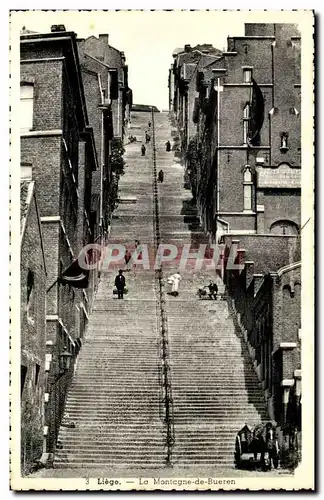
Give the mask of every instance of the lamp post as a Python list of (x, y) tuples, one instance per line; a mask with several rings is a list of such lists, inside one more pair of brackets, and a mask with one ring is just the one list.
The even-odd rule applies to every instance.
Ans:
[(63, 374), (67, 372), (69, 370), (71, 363), (72, 354), (71, 354), (66, 346), (64, 346), (63, 352), (60, 354), (59, 359), (60, 373)]
[(72, 354), (71, 354), (66, 346), (64, 346), (63, 351), (59, 354), (58, 358), (59, 364), (59, 372), (53, 375), (53, 379), (50, 384), (50, 385), (54, 385), (61, 377), (69, 371), (71, 364)]

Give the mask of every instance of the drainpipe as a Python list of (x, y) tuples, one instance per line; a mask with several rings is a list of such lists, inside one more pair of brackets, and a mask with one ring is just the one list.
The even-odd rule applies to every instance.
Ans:
[[(220, 204), (219, 203), (219, 195), (220, 191), (219, 186), (219, 162), (220, 154), (219, 156), (220, 136), (220, 90), (219, 90), (217, 92), (217, 142), (216, 163), (217, 163), (216, 168), (216, 191), (217, 195), (216, 204), (216, 239), (217, 237), (218, 228), (217, 225), (218, 217)], [(220, 89), (221, 84), (220, 79), (221, 78), (217, 78), (217, 88)]]
[[(224, 247), (221, 251), (220, 253), (221, 265), (221, 278), (223, 282), (224, 280), (225, 271), (224, 266), (224, 256), (225, 244)], [(217, 218), (217, 222), (219, 220), (221, 223), (227, 226), (227, 234), (229, 234), (229, 223), (223, 219)], [(217, 246), (218, 244), (218, 239), (216, 242)]]
[[(103, 244), (103, 177), (104, 155), (104, 109), (102, 109), (101, 120), (101, 142), (100, 165), (100, 207), (99, 212), (100, 212), (99, 216), (100, 220), (99, 225), (99, 234), (101, 242), (101, 247)], [(98, 72), (98, 80), (101, 98), (101, 105), (104, 106), (104, 91), (102, 87), (101, 75)], [(108, 86), (108, 93), (109, 91), (109, 85)], [(109, 77), (107, 82), (109, 83)]]

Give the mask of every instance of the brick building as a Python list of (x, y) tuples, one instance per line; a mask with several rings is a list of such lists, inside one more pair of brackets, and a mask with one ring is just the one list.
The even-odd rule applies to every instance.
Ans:
[(182, 152), (186, 150), (190, 139), (195, 133), (195, 124), (192, 118), (193, 116), (196, 94), (196, 82), (198, 73), (207, 65), (219, 58), (221, 52), (210, 44), (205, 44), (192, 47), (189, 45), (185, 45), (184, 49), (176, 49), (173, 54), (174, 62), (169, 71), (169, 107), (174, 111), (180, 132)]
[(89, 315), (96, 276), (95, 271), (91, 273), (89, 288), (81, 290), (62, 284), (58, 279), (78, 255), (81, 249), (96, 238), (95, 229), (91, 215), (91, 190), (92, 172), (98, 168), (93, 131), (89, 123), (80, 67), (75, 33), (65, 31), (63, 26), (54, 26), (51, 33), (22, 35), (20, 40), (21, 54), (21, 107), (20, 111), (21, 135), (21, 159), (32, 166), (33, 175), (38, 189), (38, 205), (41, 221), (47, 268), (46, 349), (46, 405), (44, 434), (46, 438), (45, 453), (53, 452), (64, 406), (64, 401), (73, 370), (73, 362), (67, 371), (61, 374), (60, 363), (63, 352), (71, 355), (73, 361), (76, 357)]
[(46, 322), (46, 266), (45, 251), (42, 233), (40, 216), (36, 194), (35, 183), (32, 179), (32, 168), (28, 165), (23, 165), (21, 173), (20, 195), (21, 245), (21, 266), (20, 270), (21, 276), (21, 463), (22, 473), (27, 473), (34, 461), (41, 458), (44, 444), (43, 439), (45, 398), (45, 364), (46, 342), (45, 334)]
[(188, 166), (190, 171), (197, 195), (198, 206), (204, 227), (215, 241), (222, 233), (243, 234), (298, 234), (300, 227), (300, 181), (301, 164), (300, 141), (300, 40), (300, 35), (295, 25), (287, 24), (245, 24), (245, 36), (229, 38), (227, 51), (200, 71), (196, 80), (196, 98), (193, 116), (188, 117), (197, 124), (192, 146), (196, 151), (197, 162)]
[[(301, 90), (300, 61), (301, 39), (296, 26), (291, 24), (245, 24), (245, 36), (228, 38), (227, 51), (202, 62), (189, 59), (190, 51), (176, 53), (174, 65), (169, 73), (169, 93), (170, 109), (174, 114), (182, 141), (183, 158), (202, 225), (211, 242), (216, 242), (221, 245), (222, 275), (239, 325), (243, 332), (253, 364), (263, 390), (270, 417), (279, 423), (283, 441), (287, 440), (292, 427), (300, 432), (301, 396), (300, 324), (301, 320), (300, 224), (301, 166)], [(228, 264), (230, 249), (242, 268), (233, 271)]]
[[(235, 263), (241, 263), (241, 269), (232, 270), (227, 264), (229, 252), (225, 252), (225, 265), (226, 269), (224, 278), (239, 325), (243, 332), (252, 361), (263, 391), (270, 417), (278, 423), (281, 430), (282, 448), (287, 448), (291, 432), (296, 428), (300, 436), (301, 428), (301, 339), (300, 335), (301, 321), (301, 276), (300, 247), (296, 243), (296, 236), (263, 236), (267, 239), (271, 239), (272, 253), (264, 253), (265, 244), (260, 244), (261, 236), (253, 236), (241, 236), (239, 240), (234, 240), (229, 236), (224, 237), (227, 250), (234, 246)], [(294, 261), (290, 264), (285, 264), (290, 260)]]
[(86, 39), (78, 39), (78, 48), (89, 119), (93, 127), (96, 149), (100, 167), (97, 171), (93, 172), (92, 195), (92, 208), (93, 216), (99, 226), (99, 233), (106, 236), (110, 222), (117, 179), (111, 163), (111, 157), (113, 144), (122, 142), (129, 124), (132, 101), (132, 92), (128, 85), (128, 68), (125, 63), (126, 59), (124, 54), (108, 44), (109, 36), (100, 34), (98, 38), (93, 36)]

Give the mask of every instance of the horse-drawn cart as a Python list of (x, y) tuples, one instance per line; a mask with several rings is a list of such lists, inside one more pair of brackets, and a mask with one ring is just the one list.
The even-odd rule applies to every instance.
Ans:
[(241, 468), (261, 465), (265, 469), (271, 469), (272, 467), (277, 468), (279, 463), (279, 448), (277, 434), (275, 429), (275, 425), (271, 422), (267, 422), (266, 424), (259, 424), (253, 428), (247, 425), (246, 425), (237, 433), (235, 443), (235, 449), (234, 458), (236, 467)]

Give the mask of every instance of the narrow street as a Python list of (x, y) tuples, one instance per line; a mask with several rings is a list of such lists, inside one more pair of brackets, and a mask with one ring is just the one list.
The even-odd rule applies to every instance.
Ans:
[[(164, 285), (160, 288), (156, 271), (142, 269), (138, 266), (125, 274), (128, 292), (122, 301), (112, 294), (116, 271), (104, 270), (71, 388), (66, 403), (64, 423), (74, 422), (75, 428), (61, 426), (58, 449), (55, 456), (54, 470), (44, 470), (34, 474), (40, 477), (96, 476), (119, 470), (119, 477), (155, 474), (184, 476), (203, 471), (204, 476), (245, 476), (253, 473), (235, 470), (234, 465), (235, 434), (246, 423), (253, 425), (267, 419), (262, 394), (240, 331), (236, 327), (227, 300), (198, 300), (197, 289), (211, 278), (218, 281), (219, 292), (223, 293), (223, 284), (213, 271), (180, 270), (182, 279), (178, 298), (168, 294), (167, 277), (179, 269), (175, 262), (164, 266), (160, 278)], [(176, 131), (166, 113), (154, 113), (154, 132), (145, 156), (141, 156), (141, 143), (152, 114), (133, 113), (129, 135), (137, 136), (138, 142), (126, 146), (126, 168), (119, 185), (119, 205), (114, 213), (110, 239), (134, 249), (135, 238), (153, 247), (159, 235), (161, 243), (192, 244), (191, 253), (202, 243), (207, 243), (206, 235), (200, 231), (198, 217), (192, 204), (190, 191), (184, 188), (184, 169), (174, 151), (166, 152), (165, 143), (169, 139), (172, 147)], [(155, 146), (157, 171), (164, 170), (164, 181), (155, 189), (153, 150)], [(165, 382), (166, 364), (169, 384), (166, 399)], [(163, 335), (167, 347), (163, 352)], [(266, 474), (283, 474), (281, 470)]]

